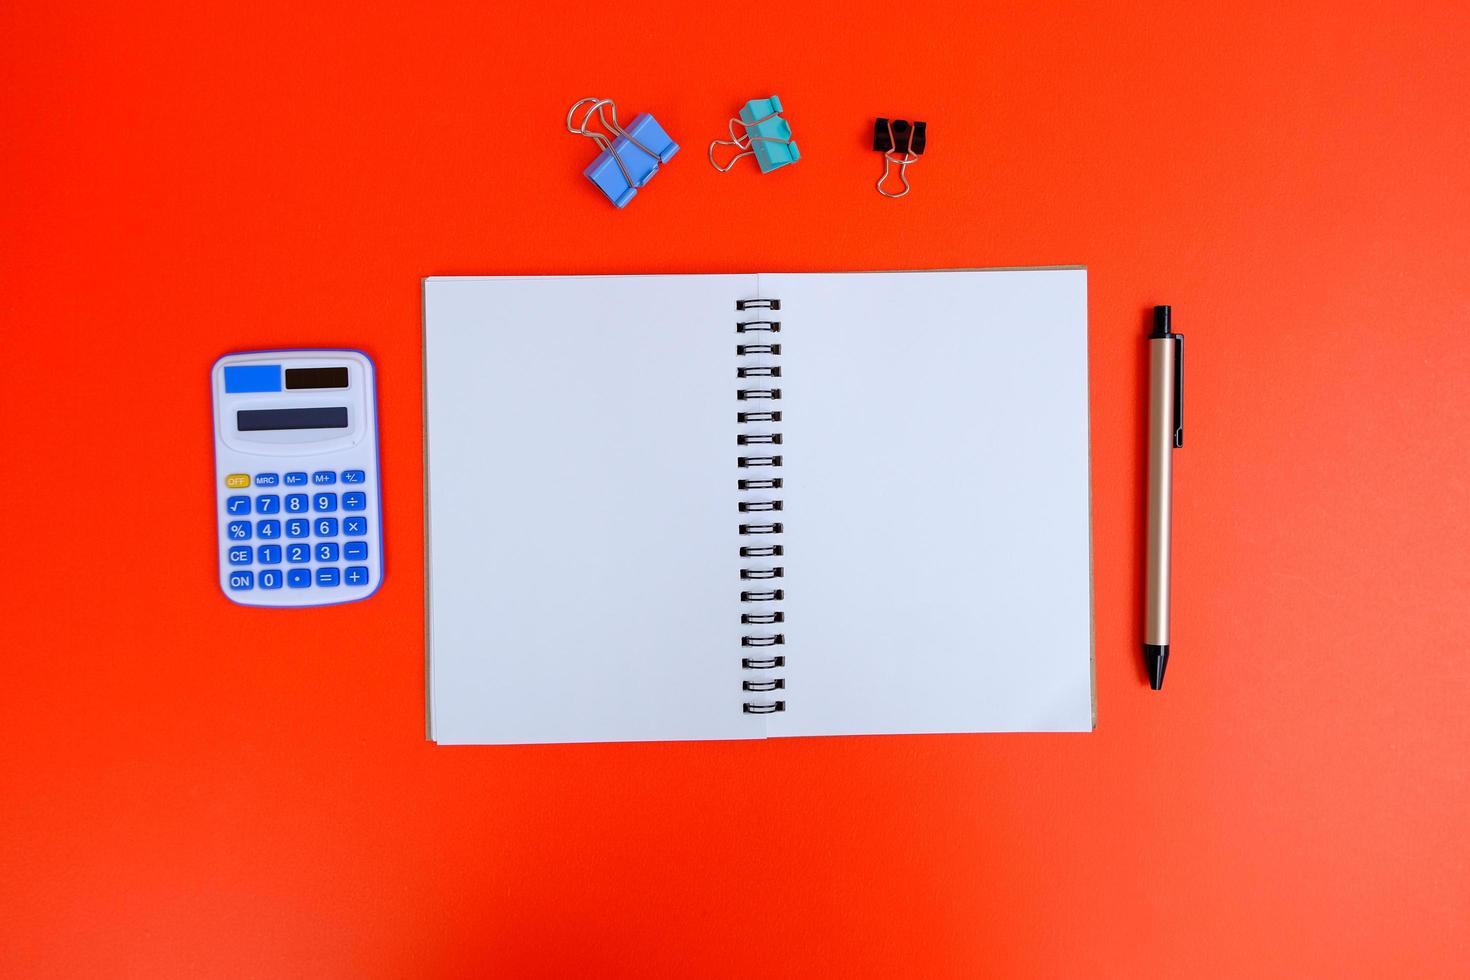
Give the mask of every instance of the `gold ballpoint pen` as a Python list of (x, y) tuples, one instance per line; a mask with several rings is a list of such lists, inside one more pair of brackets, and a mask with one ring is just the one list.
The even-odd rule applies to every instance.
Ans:
[(1150, 394), (1147, 435), (1148, 443), (1146, 570), (1144, 622), (1144, 660), (1152, 690), (1161, 690), (1170, 650), (1170, 562), (1172, 510), (1172, 451), (1182, 446), (1183, 336), (1171, 329), (1171, 306), (1154, 306), (1153, 330), (1147, 339), (1150, 351)]

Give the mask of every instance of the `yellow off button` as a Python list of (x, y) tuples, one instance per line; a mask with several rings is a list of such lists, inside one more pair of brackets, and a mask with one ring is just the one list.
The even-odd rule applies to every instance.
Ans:
[(250, 486), (250, 475), (237, 473), (227, 475), (225, 483), (228, 488), (246, 488)]

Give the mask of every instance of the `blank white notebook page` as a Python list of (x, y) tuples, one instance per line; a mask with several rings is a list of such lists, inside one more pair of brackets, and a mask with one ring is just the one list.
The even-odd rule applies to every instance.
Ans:
[(734, 303), (755, 294), (755, 276), (428, 279), (425, 285), (431, 738), (444, 743), (570, 742), (763, 737), (764, 718), (742, 714), (735, 533)]
[(768, 716), (769, 735), (1007, 731), (1088, 731), (1093, 725), (1085, 270), (1052, 270), (760, 276), (761, 294), (781, 300), (785, 600), (786, 712)]

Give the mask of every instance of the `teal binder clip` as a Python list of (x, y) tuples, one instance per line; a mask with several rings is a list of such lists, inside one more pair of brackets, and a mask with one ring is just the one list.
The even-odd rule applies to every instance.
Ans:
[[(728, 172), (740, 158), (754, 155), (762, 173), (767, 173), (800, 160), (799, 150), (792, 136), (790, 124), (780, 115), (784, 111), (779, 96), (772, 95), (769, 99), (751, 99), (740, 111), (739, 117), (729, 120), (730, 140), (713, 140), (709, 148), (710, 163), (720, 172)], [(741, 150), (722, 167), (715, 158), (716, 146), (733, 146)], [(737, 135), (736, 126), (744, 128), (744, 136)]]
[[(660, 165), (668, 162), (679, 148), (650, 114), (640, 112), (625, 129), (618, 122), (613, 100), (592, 97), (579, 100), (568, 111), (566, 123), (569, 132), (590, 138), (599, 146), (601, 153), (582, 171), (608, 198), (616, 207), (623, 208), (658, 171)], [(595, 114), (606, 134), (588, 129)], [(587, 106), (579, 124), (574, 125), (573, 120), (582, 106)]]

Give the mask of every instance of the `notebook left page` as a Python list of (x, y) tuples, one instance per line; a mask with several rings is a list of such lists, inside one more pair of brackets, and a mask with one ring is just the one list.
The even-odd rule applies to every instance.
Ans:
[(739, 625), (732, 621), (732, 311), (736, 300), (755, 295), (754, 275), (542, 278), (432, 278), (425, 282), (425, 350), (430, 736), (440, 743), (527, 743), (765, 737), (764, 719), (740, 712)]

